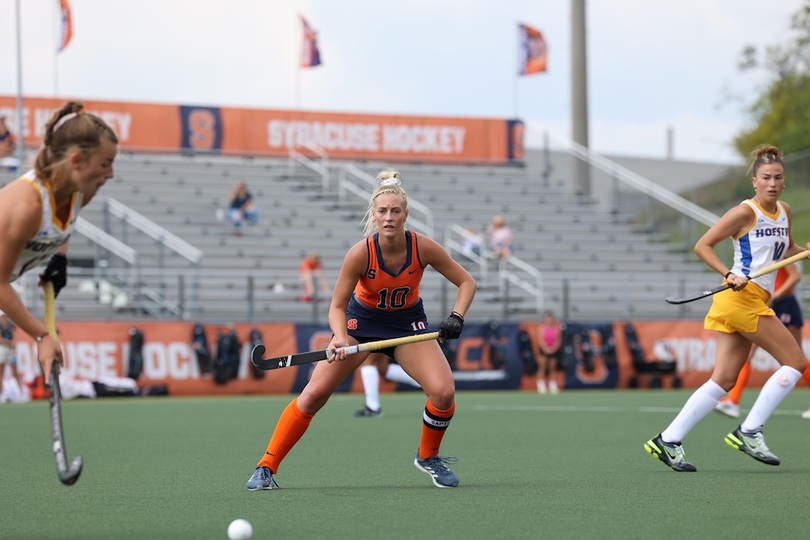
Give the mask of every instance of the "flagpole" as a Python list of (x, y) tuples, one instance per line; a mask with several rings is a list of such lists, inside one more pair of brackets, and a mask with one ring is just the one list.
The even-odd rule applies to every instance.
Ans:
[(516, 42), (514, 58), (516, 63), (513, 78), (513, 114), (515, 119), (517, 119), (519, 114), (518, 107), (518, 86), (520, 67), (520, 29), (518, 26), (518, 38)]
[[(54, 96), (58, 98), (58, 67), (59, 43), (57, 42), (54, 48), (53, 77)], [(60, 21), (61, 9), (57, 6), (54, 19), (55, 27), (54, 35), (57, 36), (57, 40), (59, 40), (60, 30)]]
[(23, 102), (22, 79), (21, 15), (20, 0), (16, 0), (16, 36), (17, 58), (17, 98), (16, 102), (17, 110), (17, 143), (18, 165), (18, 171), (22, 171), (24, 166), (24, 141), (23, 118)]
[(296, 63), (295, 86), (295, 108), (300, 110), (301, 106), (301, 75), (304, 44), (303, 31), (304, 21), (303, 16), (299, 11), (298, 15), (299, 41), (299, 48)]
[(300, 58), (299, 54), (299, 62), (297, 62), (296, 75), (296, 80), (295, 89), (296, 87), (295, 103), (296, 109), (300, 109), (301, 107), (301, 73)]

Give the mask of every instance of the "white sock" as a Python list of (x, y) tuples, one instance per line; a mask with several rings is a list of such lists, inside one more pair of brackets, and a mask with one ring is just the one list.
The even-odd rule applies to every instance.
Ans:
[(402, 367), (398, 364), (389, 363), (385, 376), (385, 379), (391, 381), (410, 385), (417, 388), (421, 388), (420, 384), (407, 374)]
[(692, 394), (674, 420), (660, 435), (665, 442), (675, 442), (680, 443), (687, 434), (707, 415), (713, 410), (721, 398), (728, 394), (716, 383), (710, 379), (700, 387)]
[(379, 410), (381, 406), (379, 394), (380, 379), (379, 372), (376, 366), (362, 366), (360, 369), (361, 378), (363, 383), (367, 407), (373, 410)]
[(790, 392), (803, 374), (790, 366), (780, 366), (765, 383), (749, 413), (739, 428), (744, 432), (752, 432), (759, 431), (776, 408)]

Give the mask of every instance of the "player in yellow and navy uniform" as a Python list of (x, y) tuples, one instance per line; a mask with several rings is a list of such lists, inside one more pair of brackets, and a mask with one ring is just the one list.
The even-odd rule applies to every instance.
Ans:
[[(734, 385), (741, 369), (747, 360), (753, 343), (773, 356), (781, 366), (766, 382), (750, 412), (737, 429), (726, 435), (724, 440), (730, 446), (761, 462), (771, 465), (780, 465), (780, 460), (766, 445), (762, 429), (768, 418), (801, 377), (807, 363), (800, 346), (768, 305), (774, 290), (775, 275), (771, 273), (748, 279), (753, 272), (803, 251), (794, 241), (790, 230), (791, 218), (789, 205), (779, 200), (785, 185), (785, 169), (781, 151), (774, 146), (761, 145), (752, 152), (750, 168), (755, 196), (725, 213), (703, 236), (695, 245), (695, 253), (711, 268), (720, 274), (731, 287), (713, 296), (713, 302), (704, 322), (704, 328), (718, 332), (715, 366), (710, 379), (693, 393), (680, 412), (668, 427), (643, 445), (646, 451), (677, 472), (696, 472), (696, 467), (685, 460), (681, 441), (718, 403)], [(734, 242), (734, 264), (730, 270), (715, 252), (715, 247), (729, 237)]]

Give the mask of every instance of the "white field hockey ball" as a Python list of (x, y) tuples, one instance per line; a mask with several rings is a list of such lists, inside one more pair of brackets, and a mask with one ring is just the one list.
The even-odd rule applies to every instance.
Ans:
[(251, 538), (253, 530), (251, 525), (246, 519), (235, 519), (228, 527), (227, 533), (230, 540), (247, 540)]

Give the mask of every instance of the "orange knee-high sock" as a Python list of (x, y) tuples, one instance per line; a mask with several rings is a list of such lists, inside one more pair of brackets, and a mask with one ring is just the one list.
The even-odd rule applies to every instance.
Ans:
[(426, 459), (438, 455), (441, 442), (455, 410), (455, 404), (454, 402), (448, 410), (441, 410), (436, 407), (427, 399), (423, 417), (423, 423), (419, 448), (419, 454), (422, 459)]
[(258, 462), (257, 466), (267, 466), (275, 475), (278, 471), (281, 462), (287, 454), (303, 435), (309, 426), (313, 416), (302, 412), (297, 405), (297, 399), (291, 402), (284, 410), (281, 415), (262, 459)]
[(750, 376), (751, 368), (751, 362), (749, 361), (745, 363), (740, 372), (734, 388), (730, 391), (728, 396), (731, 401), (737, 405), (739, 405), (741, 398)]
[(810, 361), (808, 361), (808, 363), (803, 373), (802, 378), (802, 379), (807, 386), (810, 387)]

